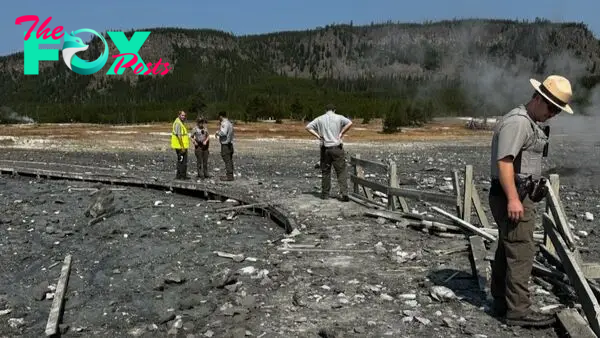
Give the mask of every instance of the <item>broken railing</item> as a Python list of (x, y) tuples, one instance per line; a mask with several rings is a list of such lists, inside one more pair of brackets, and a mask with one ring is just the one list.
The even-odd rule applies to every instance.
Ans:
[[(353, 185), (353, 192), (350, 193), (350, 198), (359, 203), (393, 211), (400, 207), (404, 213), (409, 212), (408, 205), (405, 198), (433, 201), (445, 203), (453, 203), (456, 197), (446, 194), (423, 191), (414, 189), (400, 188), (399, 186), (396, 163), (393, 160), (386, 163), (368, 160), (360, 158), (360, 154), (350, 157), (350, 163), (353, 168), (353, 172), (350, 176), (350, 181)], [(365, 174), (365, 169), (380, 171), (385, 171), (387, 176), (387, 184), (367, 179), (369, 175)], [(375, 200), (373, 195), (378, 195), (384, 198), (385, 204)]]
[[(490, 225), (473, 178), (473, 168), (470, 164), (465, 167), (462, 194), (458, 172), (453, 172), (453, 185), (454, 195), (399, 188), (398, 185), (396, 164), (392, 161), (385, 163), (361, 159), (359, 154), (349, 160), (355, 171), (350, 177), (354, 189), (350, 196), (355, 202), (377, 209), (365, 212), (367, 216), (384, 218), (398, 222), (405, 222), (422, 230), (437, 234), (451, 232), (468, 233), (468, 245), (462, 248), (451, 250), (445, 254), (469, 250), (472, 272), (477, 281), (484, 297), (490, 300), (491, 268), (497, 245), (498, 230)], [(559, 197), (559, 175), (550, 175), (548, 186), (549, 192), (545, 199), (545, 211), (541, 217), (543, 232), (534, 232), (534, 239), (539, 246), (539, 252), (533, 265), (533, 281), (550, 292), (558, 290), (564, 291), (579, 301), (580, 305), (560, 310), (557, 316), (563, 330), (572, 337), (593, 337), (600, 336), (600, 306), (596, 297), (600, 297), (600, 285), (595, 279), (600, 277), (600, 264), (583, 262)], [(434, 205), (430, 208), (451, 222), (429, 215), (409, 213), (406, 198), (452, 205), (456, 216)], [(371, 174), (365, 174), (365, 169), (381, 171), (386, 171), (387, 184), (370, 180)], [(470, 221), (474, 210), (479, 221), (478, 227)], [(385, 203), (377, 201), (373, 195), (379, 195)], [(577, 311), (577, 307), (581, 308), (583, 316)], [(397, 212), (398, 204), (402, 210)]]

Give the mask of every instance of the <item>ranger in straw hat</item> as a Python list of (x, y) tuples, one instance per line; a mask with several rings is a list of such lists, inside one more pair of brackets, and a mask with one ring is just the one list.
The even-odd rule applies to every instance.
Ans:
[(554, 315), (546, 315), (532, 311), (528, 284), (531, 274), (535, 251), (533, 236), (535, 226), (536, 212), (534, 203), (542, 199), (533, 195), (524, 188), (523, 182), (539, 182), (544, 147), (548, 141), (548, 137), (537, 123), (546, 121), (563, 111), (573, 115), (573, 110), (568, 104), (572, 96), (571, 84), (566, 78), (556, 75), (550, 75), (541, 83), (534, 79), (529, 80), (535, 90), (531, 99), (527, 104), (518, 106), (502, 117), (495, 127), (491, 147), (491, 186), (489, 196), (490, 208), (499, 230), (498, 245), (492, 269), (492, 277), (491, 292), (494, 299), (494, 310), (496, 315), (505, 318), (508, 325), (540, 327), (552, 325), (555, 320)]

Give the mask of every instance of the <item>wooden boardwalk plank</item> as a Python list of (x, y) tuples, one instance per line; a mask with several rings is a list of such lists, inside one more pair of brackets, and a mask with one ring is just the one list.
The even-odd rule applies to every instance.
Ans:
[(45, 332), (47, 336), (51, 336), (55, 335), (58, 331), (58, 327), (64, 303), (64, 298), (66, 291), (68, 283), (68, 279), (70, 274), (71, 262), (71, 255), (67, 255), (65, 259), (62, 267), (60, 276), (58, 281), (54, 298), (49, 315), (48, 321), (46, 327)]

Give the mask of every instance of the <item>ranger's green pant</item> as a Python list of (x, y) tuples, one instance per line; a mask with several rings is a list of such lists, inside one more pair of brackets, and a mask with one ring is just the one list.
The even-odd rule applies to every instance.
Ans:
[(532, 270), (535, 253), (535, 245), (533, 236), (535, 227), (536, 212), (534, 203), (527, 196), (522, 203), (524, 208), (524, 215), (519, 222), (513, 222), (508, 218), (507, 205), (507, 199), (504, 194), (491, 192), (489, 198), (490, 208), (499, 230), (498, 244), (492, 268), (491, 292), (497, 305), (506, 308), (506, 319), (515, 319), (527, 315), (530, 311), (531, 301), (528, 285)]
[(206, 148), (201, 147), (197, 147), (196, 149), (195, 147), (195, 153), (197, 161), (197, 173), (198, 177), (208, 177), (208, 166), (209, 150)]
[(234, 167), (233, 160), (234, 148), (232, 143), (227, 143), (229, 144), (221, 144), (221, 155), (223, 160), (225, 164), (226, 172), (226, 176), (232, 178), (234, 175)]
[(331, 188), (331, 173), (332, 165), (336, 172), (340, 193), (343, 197), (348, 195), (347, 171), (343, 146), (339, 146), (331, 147), (321, 147), (321, 160), (320, 158), (322, 175), (322, 195), (329, 195)]

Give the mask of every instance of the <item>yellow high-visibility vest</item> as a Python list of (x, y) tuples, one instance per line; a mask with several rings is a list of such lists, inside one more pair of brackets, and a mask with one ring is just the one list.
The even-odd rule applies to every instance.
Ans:
[(182, 133), (181, 137), (183, 144), (183, 149), (188, 149), (190, 141), (187, 129), (180, 119), (176, 118), (174, 122), (172, 127), (171, 144), (171, 148), (174, 149), (181, 149), (180, 143), (176, 134), (175, 133), (175, 128), (177, 124), (181, 124), (181, 133)]

